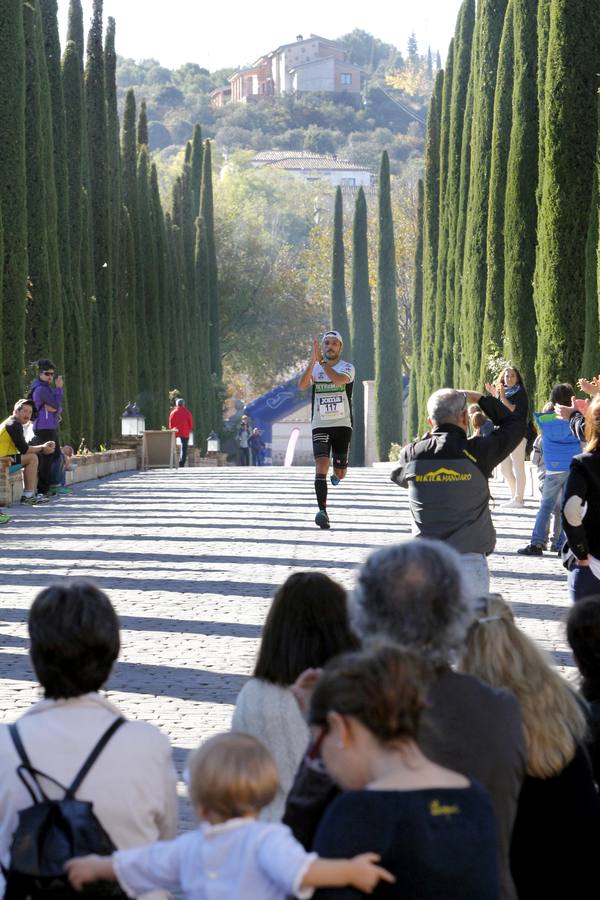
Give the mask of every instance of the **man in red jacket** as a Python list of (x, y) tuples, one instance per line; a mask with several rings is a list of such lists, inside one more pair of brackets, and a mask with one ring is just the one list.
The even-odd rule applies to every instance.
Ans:
[(184, 467), (186, 462), (188, 446), (190, 434), (193, 428), (193, 419), (190, 410), (186, 407), (183, 399), (177, 399), (175, 408), (171, 412), (169, 418), (169, 429), (175, 430), (181, 442), (181, 451), (179, 467)]

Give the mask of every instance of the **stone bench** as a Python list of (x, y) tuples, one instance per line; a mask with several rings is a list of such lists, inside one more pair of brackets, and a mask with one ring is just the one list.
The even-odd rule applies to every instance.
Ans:
[[(73, 457), (73, 461), (77, 463), (77, 468), (66, 473), (66, 484), (75, 484), (99, 478), (122, 471), (138, 470), (138, 455), (136, 449), (119, 449), (93, 453)], [(10, 472), (10, 463), (8, 459), (0, 459), (0, 507), (7, 507), (19, 502), (23, 493), (22, 476), (22, 470)]]

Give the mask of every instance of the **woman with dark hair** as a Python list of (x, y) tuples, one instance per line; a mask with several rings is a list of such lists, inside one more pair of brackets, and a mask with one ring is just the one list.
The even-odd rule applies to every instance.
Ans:
[[(90, 582), (79, 580), (51, 586), (38, 594), (29, 612), (30, 659), (45, 696), (16, 721), (18, 735), (34, 768), (45, 774), (37, 777), (49, 799), (63, 799), (64, 793), (58, 785), (70, 785), (101, 737), (121, 716), (119, 710), (98, 692), (109, 676), (120, 650), (119, 620), (107, 596)], [(174, 835), (176, 828), (176, 773), (173, 767), (169, 742), (155, 727), (142, 721), (125, 721), (113, 734), (78, 789), (76, 799), (92, 802), (95, 815), (118, 849), (134, 847)], [(20, 758), (7, 725), (0, 726), (0, 864), (8, 867), (10, 843), (20, 811), (31, 805), (31, 797), (17, 774)], [(145, 900), (168, 897), (161, 891), (146, 895)]]
[(278, 821), (283, 814), (286, 797), (309, 741), (309, 731), (292, 688), (299, 677), (308, 670), (318, 670), (334, 656), (358, 648), (358, 642), (349, 625), (346, 591), (325, 574), (317, 572), (299, 572), (291, 575), (277, 591), (265, 622), (261, 643), (253, 676), (244, 686), (238, 697), (232, 721), (232, 730), (250, 733), (263, 742), (274, 756), (280, 775), (280, 788), (275, 798), (261, 813), (261, 818)]
[[(529, 402), (527, 393), (524, 386), (521, 374), (514, 366), (509, 365), (504, 368), (495, 384), (486, 384), (486, 389), (512, 412), (526, 423), (529, 421)], [(501, 464), (501, 470), (503, 477), (511, 492), (511, 500), (502, 505), (508, 508), (522, 508), (524, 504), (524, 494), (526, 485), (525, 464), (525, 456), (527, 440), (525, 436), (519, 444)]]
[(581, 677), (580, 691), (588, 704), (588, 724), (589, 728), (586, 743), (596, 783), (600, 785), (600, 595), (579, 601), (571, 608), (567, 621), (567, 638), (574, 655), (575, 661)]
[[(381, 856), (381, 864), (396, 877), (394, 886), (379, 884), (372, 896), (417, 900), (498, 900), (495, 821), (490, 800), (480, 784), (429, 760), (418, 746), (417, 734), (432, 670), (419, 653), (396, 645), (376, 643), (364, 651), (339, 657), (327, 665), (315, 689), (310, 706), (310, 723), (326, 769), (343, 791), (328, 807), (318, 829), (313, 847), (320, 856), (331, 857), (370, 848)], [(348, 900), (359, 895), (353, 890), (345, 888), (316, 892), (315, 897)]]
[(597, 394), (588, 407), (585, 418), (585, 434), (586, 444), (583, 452), (572, 459), (569, 475), (565, 486), (562, 516), (563, 527), (570, 548), (574, 556), (574, 564), (568, 574), (568, 582), (571, 599), (576, 601), (588, 596), (600, 594), (600, 394)]

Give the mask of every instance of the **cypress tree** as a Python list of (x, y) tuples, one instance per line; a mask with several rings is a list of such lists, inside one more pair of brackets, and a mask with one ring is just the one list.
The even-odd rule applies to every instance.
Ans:
[(64, 307), (65, 356), (68, 361), (68, 379), (69, 404), (73, 440), (77, 446), (82, 437), (89, 434), (89, 413), (92, 403), (88, 354), (91, 343), (88, 333), (89, 323), (89, 306), (85, 304), (82, 277), (84, 266), (82, 248), (84, 233), (84, 223), (82, 203), (82, 191), (83, 171), (82, 163), (83, 143), (83, 88), (81, 60), (74, 41), (67, 41), (62, 68), (62, 83), (65, 111), (70, 126), (65, 132), (65, 159), (67, 172), (68, 224), (67, 244), (71, 268), (70, 277), (66, 280), (70, 286), (70, 301)]
[(25, 114), (26, 136), (27, 214), (27, 249), (29, 268), (29, 289), (25, 346), (29, 363), (50, 354), (53, 290), (50, 271), (48, 238), (50, 225), (47, 219), (47, 189), (45, 155), (48, 136), (43, 129), (45, 121), (42, 111), (42, 98), (40, 68), (44, 61), (39, 56), (36, 29), (36, 9), (32, 3), (26, 2), (23, 6), (23, 19), (26, 59), (26, 99)]
[[(44, 301), (49, 305), (49, 327), (47, 344), (43, 352), (49, 353), (64, 372), (63, 298), (60, 259), (57, 195), (56, 191), (53, 134), (53, 114), (52, 101), (44, 43), (43, 26), (39, 0), (35, 0), (34, 11), (34, 31), (35, 51), (38, 61), (40, 110), (42, 141), (40, 151), (43, 170), (46, 230), (45, 239), (47, 251), (49, 278), (49, 292)], [(69, 426), (68, 405), (68, 398), (65, 397), (63, 413), (63, 429), (68, 433)]]
[(482, 329), (487, 276), (486, 269), (486, 244), (494, 98), (499, 48), (507, 0), (481, 0), (477, 9), (477, 37), (473, 59), (473, 120), (471, 142), (470, 180), (465, 237), (462, 295), (463, 299), (463, 358), (465, 375), (470, 385), (477, 385), (480, 373)]
[(352, 320), (353, 356), (356, 374), (353, 390), (353, 416), (352, 461), (354, 466), (365, 466), (365, 456), (364, 387), (362, 381), (374, 379), (374, 349), (373, 316), (369, 278), (368, 252), (367, 209), (364, 191), (360, 186), (356, 197), (353, 223), (352, 294), (351, 312)]
[[(115, 410), (118, 415), (131, 399), (137, 396), (137, 349), (136, 326), (136, 270), (135, 246), (128, 207), (123, 204), (121, 208), (121, 214), (119, 226), (119, 238), (121, 243), (119, 272), (120, 276), (115, 295), (116, 305), (119, 313), (115, 320), (115, 340), (114, 351), (115, 369), (114, 376)], [(165, 340), (168, 333), (163, 333)]]
[(2, 26), (0, 30), (0, 132), (2, 139), (0, 154), (0, 207), (2, 211), (4, 230), (4, 247), (2, 277), (4, 302), (1, 308), (3, 344), (0, 360), (0, 403), (11, 405), (22, 394), (23, 382), (27, 270), (27, 207), (25, 129), (25, 49), (23, 27), (23, 0), (9, 0), (2, 5)]
[(459, 186), (456, 220), (456, 241), (454, 255), (453, 284), (453, 294), (452, 303), (454, 312), (453, 345), (454, 352), (453, 363), (453, 381), (455, 385), (463, 382), (465, 376), (463, 336), (462, 322), (464, 314), (462, 291), (464, 268), (465, 231), (471, 175), (471, 143), (474, 96), (474, 81), (473, 58), (476, 52), (477, 34), (474, 30), (472, 45), (471, 62), (465, 105), (461, 152)]
[(537, 205), (532, 185), (537, 184), (538, 142), (539, 127), (537, 101), (537, 0), (514, 0), (514, 40), (515, 48), (512, 117), (506, 186), (504, 295), (505, 299), (505, 355), (520, 371), (529, 391), (534, 394), (536, 336), (533, 291), (536, 251)]
[(191, 362), (191, 376), (193, 387), (193, 396), (199, 416), (199, 420), (206, 429), (218, 428), (220, 423), (217, 414), (216, 397), (208, 364), (210, 360), (210, 332), (208, 327), (210, 311), (209, 306), (209, 290), (210, 266), (206, 228), (203, 218), (199, 216), (196, 221), (195, 234), (195, 277), (194, 281), (195, 293), (192, 316), (192, 325), (197, 336), (196, 354)]
[(149, 141), (148, 134), (147, 107), (145, 99), (143, 99), (140, 105), (140, 109), (138, 121), (137, 142), (139, 146), (148, 146)]
[[(114, 358), (115, 346), (114, 337), (118, 334), (117, 319), (122, 315), (127, 322), (127, 311), (121, 307), (119, 301), (123, 301), (126, 295), (122, 287), (125, 276), (122, 270), (123, 264), (120, 251), (123, 239), (121, 213), (122, 202), (121, 161), (119, 131), (119, 120), (117, 108), (116, 68), (117, 60), (115, 46), (115, 19), (109, 16), (107, 23), (104, 58), (105, 76), (108, 195), (108, 213), (109, 221), (112, 225), (110, 232), (109, 259), (112, 303), (110, 329), (113, 358), (113, 372), (119, 372), (122, 379), (127, 366), (125, 357)], [(112, 406), (112, 418), (109, 422), (112, 435), (120, 433), (120, 416), (122, 409)], [(120, 345), (124, 352), (125, 347)]]
[(436, 316), (436, 283), (438, 262), (440, 168), (440, 140), (441, 106), (444, 77), (444, 70), (438, 70), (428, 112), (424, 170), (423, 249), (423, 291), (420, 363), (422, 395), (419, 399), (420, 407), (424, 411), (429, 393), (440, 386), (438, 382), (439, 374), (433, 370)]
[(378, 247), (377, 312), (376, 318), (377, 326), (375, 366), (375, 410), (377, 455), (380, 460), (387, 459), (391, 443), (402, 443), (403, 387), (396, 291), (396, 268), (394, 234), (391, 200), (389, 158), (385, 150), (382, 155), (379, 183), (379, 224)]
[[(206, 141), (204, 155), (201, 200), (201, 213), (206, 229), (207, 250), (209, 269), (209, 283), (210, 339), (210, 354), (211, 372), (215, 375), (217, 384), (220, 385), (222, 377), (222, 367), (220, 341), (220, 327), (217, 260), (215, 242), (212, 177), (211, 148), (210, 141)], [(220, 425), (220, 421), (215, 425)]]
[(140, 241), (140, 246), (145, 263), (141, 268), (142, 281), (138, 291), (138, 296), (143, 302), (143, 313), (145, 325), (145, 343), (139, 356), (140, 376), (140, 399), (141, 407), (151, 427), (161, 427), (160, 395), (160, 377), (157, 371), (157, 356), (161, 333), (161, 326), (159, 310), (158, 281), (155, 255), (148, 164), (148, 149), (146, 145), (142, 145), (139, 152), (137, 176), (138, 180), (138, 210)]
[(481, 360), (479, 379), (481, 385), (490, 380), (492, 374), (489, 368), (489, 358), (502, 347), (504, 322), (504, 228), (507, 167), (511, 135), (511, 125), (513, 112), (514, 19), (513, 0), (508, 1), (500, 47), (494, 105), (490, 174), (486, 262), (487, 277)]
[(420, 357), (422, 322), (423, 282), (423, 222), (424, 190), (423, 181), (419, 178), (418, 185), (417, 226), (417, 238), (415, 247), (414, 268), (414, 277), (411, 301), (412, 349), (409, 390), (408, 407), (407, 436), (410, 441), (417, 436), (421, 417), (419, 413), (420, 381), (423, 376), (420, 367)]
[(125, 97), (122, 130), (122, 169), (123, 201), (130, 212), (130, 216), (134, 218), (136, 213), (137, 187), (136, 173), (137, 157), (136, 118), (136, 109), (135, 94), (133, 88), (129, 88)]
[[(56, 215), (57, 243), (57, 260), (60, 277), (60, 292), (53, 315), (54, 327), (58, 340), (51, 349), (58, 363), (62, 363), (65, 352), (65, 338), (64, 319), (69, 316), (70, 309), (74, 301), (71, 278), (71, 259), (69, 239), (69, 200), (66, 149), (66, 126), (60, 56), (60, 46), (57, 17), (57, 0), (40, 0), (41, 19), (50, 96), (50, 101), (53, 148), (53, 160), (55, 195), (55, 213), (51, 208), (51, 214)], [(71, 392), (69, 379), (69, 388), (65, 398), (68, 402), (68, 411), (71, 412)], [(65, 413), (63, 413), (63, 430), (65, 430)]]
[(104, 57), (102, 35), (102, 0), (94, 0), (92, 22), (88, 38), (85, 80), (89, 157), (90, 203), (92, 223), (93, 255), (96, 295), (93, 336), (94, 360), (96, 371), (103, 371), (103, 391), (95, 391), (95, 440), (99, 443), (106, 443), (110, 437), (112, 420), (113, 320), (113, 298), (112, 291), (113, 277), (110, 253), (112, 245), (109, 194), (109, 172), (105, 83), (104, 76)]
[(191, 183), (193, 198), (192, 212), (195, 219), (199, 215), (203, 164), (204, 148), (202, 138), (201, 125), (195, 124), (193, 132), (191, 158)]
[(160, 416), (164, 418), (168, 408), (169, 373), (168, 368), (168, 335), (173, 326), (171, 319), (171, 310), (167, 303), (167, 264), (164, 214), (161, 206), (156, 165), (152, 163), (150, 169), (150, 198), (153, 238), (154, 245), (152, 253), (155, 261), (157, 289), (157, 306), (158, 330), (154, 344), (156, 348), (155, 353), (156, 376), (159, 408)]
[(592, 197), (590, 206), (589, 223), (586, 245), (585, 278), (586, 301), (585, 316), (584, 344), (581, 371), (584, 377), (589, 378), (600, 371), (599, 292), (598, 288), (599, 232), (600, 199), (598, 187), (598, 165), (600, 165), (600, 153), (599, 151), (597, 164), (594, 168), (593, 177)]
[(443, 372), (442, 368), (444, 337), (448, 312), (446, 292), (446, 274), (448, 258), (449, 214), (447, 199), (448, 173), (451, 105), (454, 62), (454, 39), (452, 39), (449, 46), (443, 80), (441, 100), (439, 164), (438, 215), (439, 223), (436, 286), (433, 361), (432, 369), (436, 383), (443, 384)]
[(95, 373), (90, 371), (94, 365), (94, 361), (97, 357), (97, 349), (94, 342), (94, 311), (96, 290), (95, 285), (94, 246), (92, 231), (92, 210), (88, 191), (82, 187), (81, 193), (82, 227), (81, 257), (82, 313), (83, 334), (85, 343), (82, 349), (82, 371), (84, 375), (82, 386), (86, 403), (83, 407), (82, 426), (82, 440), (88, 448), (96, 446), (95, 436), (97, 432), (95, 417), (95, 398), (94, 393), (96, 384)]
[(538, 400), (546, 399), (554, 381), (572, 381), (579, 373), (583, 348), (582, 329), (573, 326), (573, 310), (583, 311), (585, 303), (585, 248), (589, 220), (580, 212), (589, 210), (598, 125), (596, 96), (599, 29), (597, 4), (573, 4), (565, 0), (552, 0), (545, 87), (545, 129), (541, 197), (539, 214), (536, 283), (538, 317), (538, 342), (536, 367)]
[(76, 51), (81, 63), (83, 70), (83, 62), (85, 55), (83, 13), (80, 0), (70, 0), (68, 19), (67, 36), (67, 42), (74, 41)]
[(538, 176), (536, 194), (538, 209), (541, 201), (541, 186), (543, 167), (543, 157), (545, 142), (545, 95), (546, 67), (550, 26), (550, 13), (552, 0), (538, 0), (537, 19), (537, 77), (538, 123), (539, 128), (538, 137), (538, 163), (537, 168)]
[[(454, 324), (456, 287), (455, 282), (456, 262), (457, 225), (461, 184), (461, 156), (463, 144), (463, 130), (465, 126), (465, 109), (470, 69), (475, 13), (475, 0), (464, 0), (459, 12), (454, 39), (454, 48), (452, 90), (450, 112), (447, 177), (444, 204), (447, 209), (447, 236), (448, 248), (446, 252), (445, 286), (446, 315), (442, 356), (440, 367), (440, 383), (451, 386), (454, 382), (454, 362), (456, 353)], [(461, 264), (458, 272), (462, 271)]]
[(345, 285), (345, 262), (343, 224), (343, 201), (341, 189), (338, 185), (335, 195), (331, 279), (331, 310), (330, 315), (331, 327), (342, 335), (344, 343), (344, 353), (348, 358), (352, 358), (351, 339), (347, 311)]

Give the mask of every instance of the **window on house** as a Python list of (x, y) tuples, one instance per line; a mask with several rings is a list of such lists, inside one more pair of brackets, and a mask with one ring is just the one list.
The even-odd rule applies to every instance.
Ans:
[(350, 73), (341, 73), (340, 76), (340, 83), (349, 85), (352, 84), (352, 74)]
[(356, 179), (352, 177), (344, 177), (346, 178), (341, 178), (341, 185), (343, 186), (354, 187), (356, 186)]

